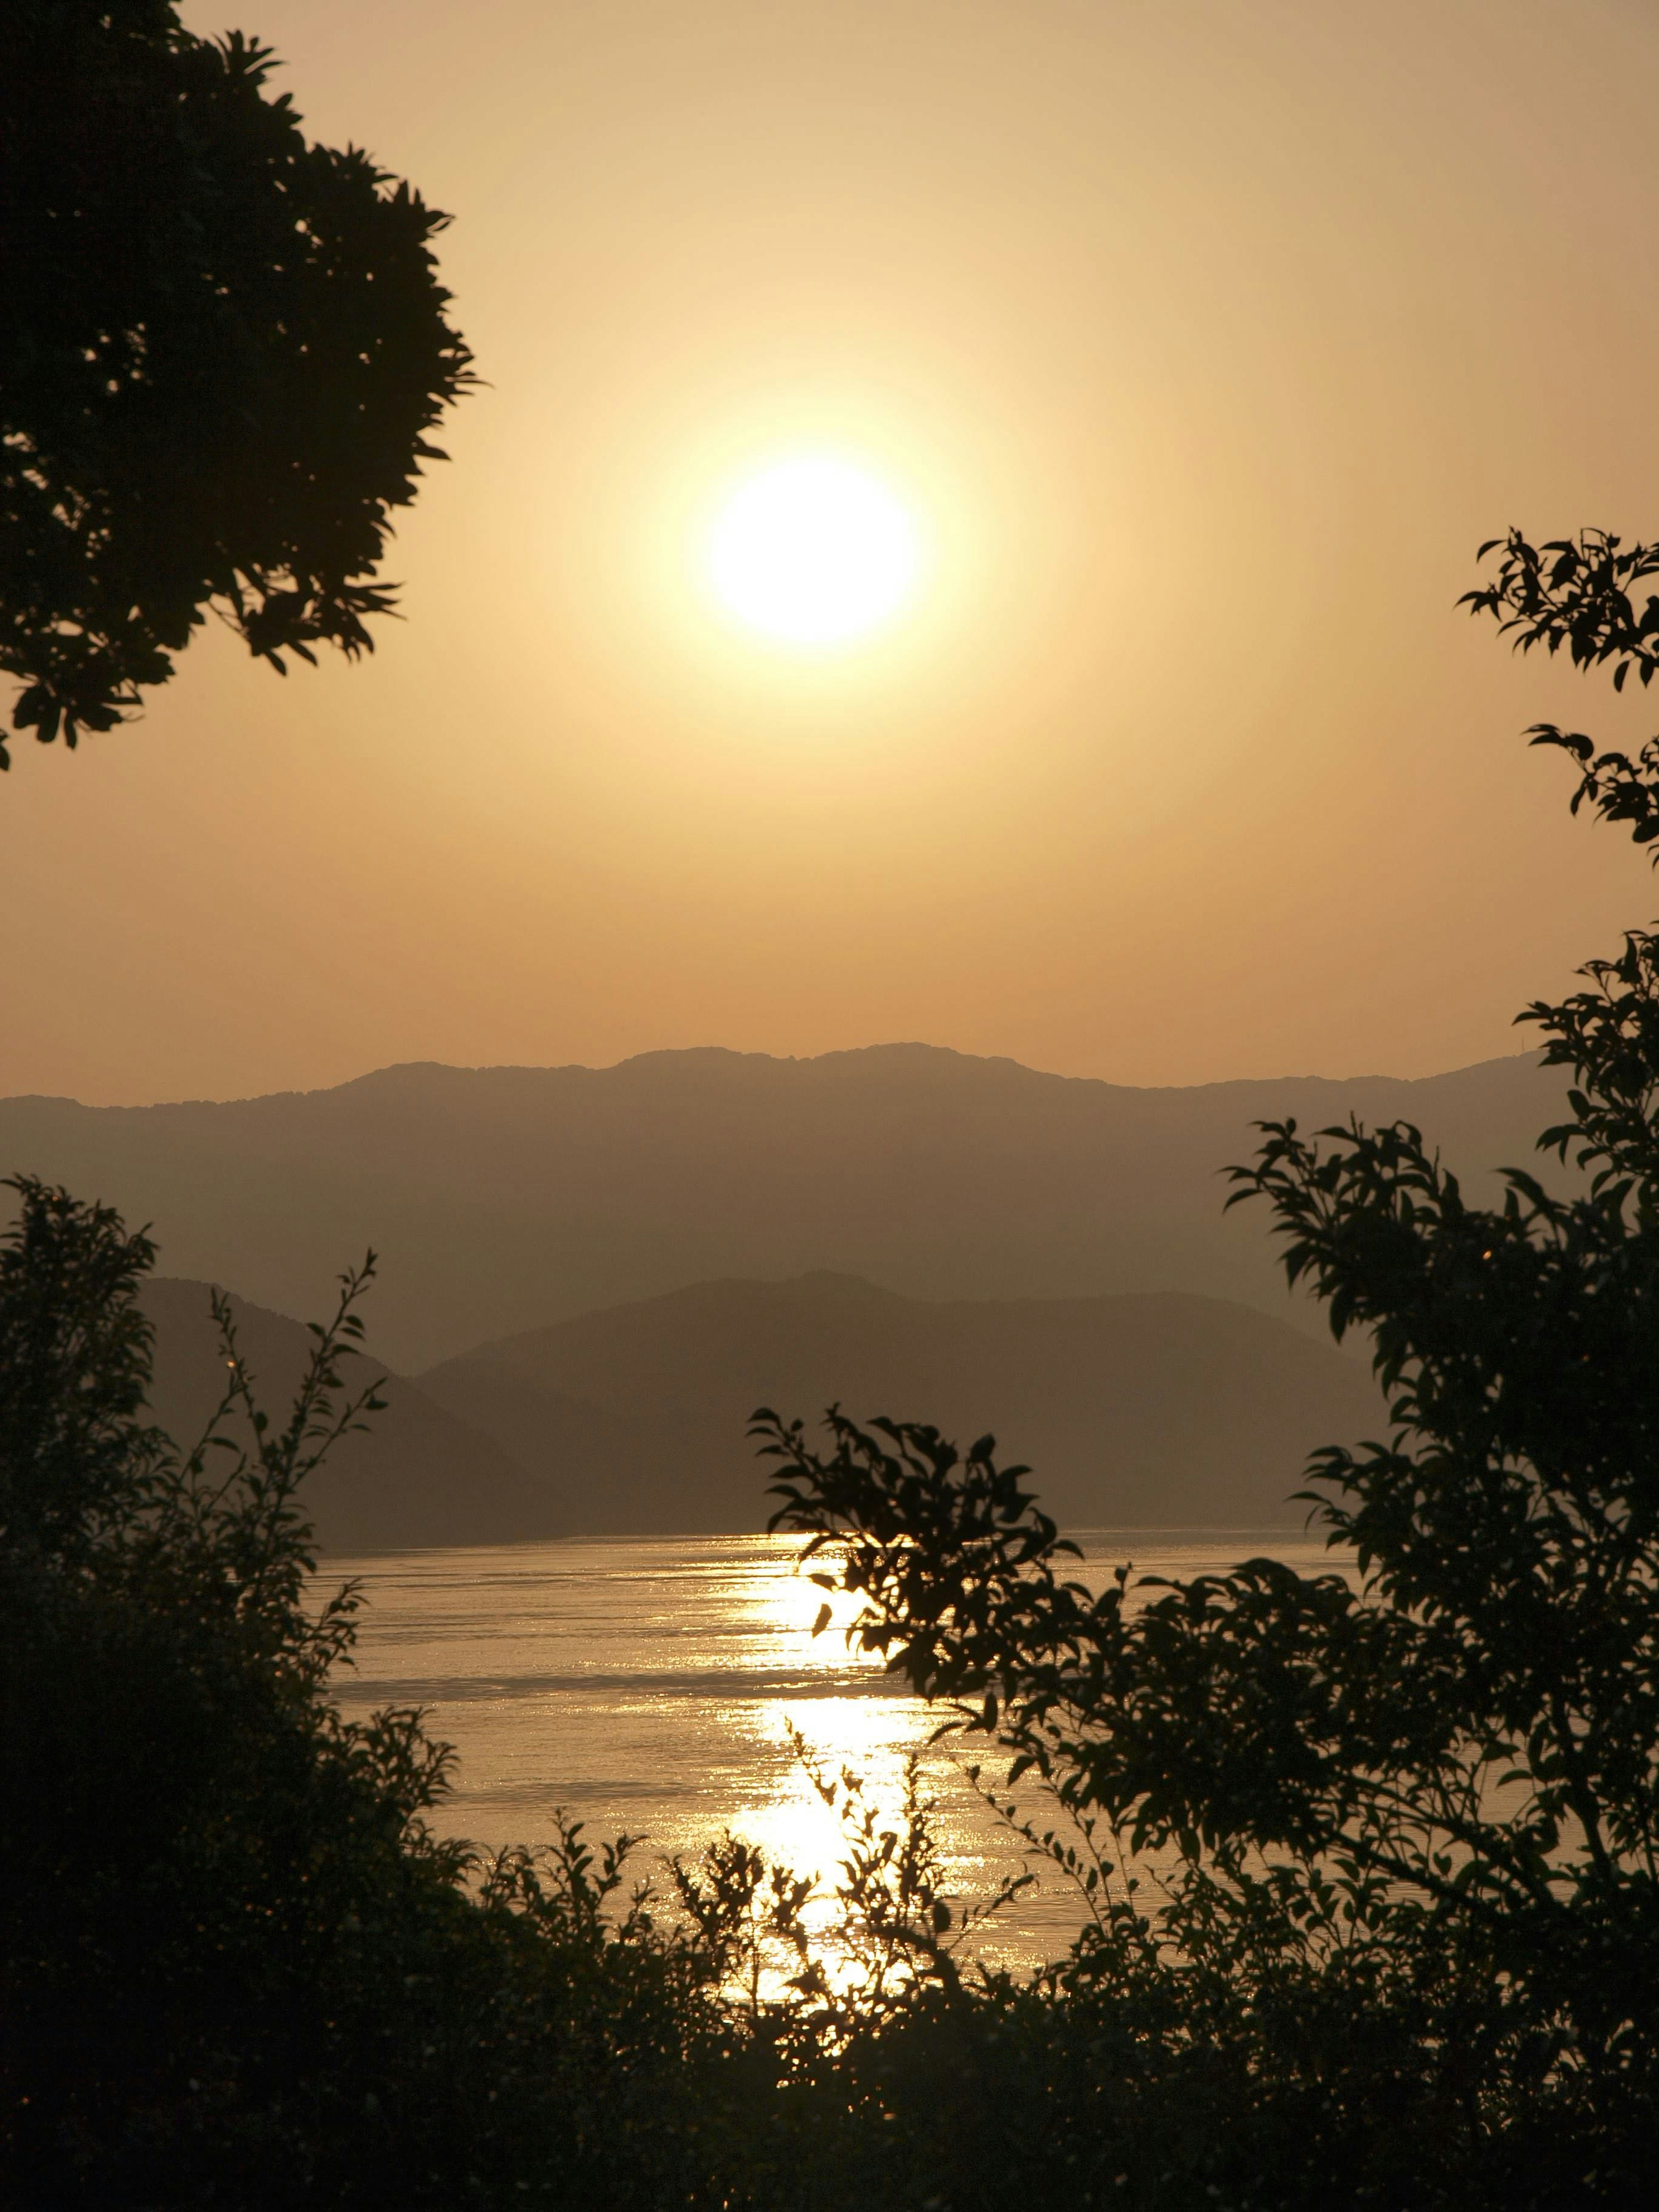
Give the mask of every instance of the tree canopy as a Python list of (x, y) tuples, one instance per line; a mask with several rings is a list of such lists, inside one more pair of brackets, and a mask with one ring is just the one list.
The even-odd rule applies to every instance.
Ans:
[(236, 32), (214, 42), (186, 33), (167, 0), (9, 0), (0, 27), (0, 670), (21, 681), (11, 721), (45, 743), (112, 727), (173, 672), (173, 659), (211, 607), (276, 670), (326, 642), (354, 655), (372, 647), (368, 620), (392, 607), (393, 590), (375, 580), (394, 511), (412, 500), (421, 462), (443, 458), (427, 434), (469, 380), (470, 352), (448, 321), (429, 242), (447, 220), (361, 151), (308, 143), (288, 95), (268, 91), (271, 52)]
[[(1012, 1754), (1008, 1782), (1038, 1780), (1079, 1824), (1095, 1922), (1077, 1962), (1116, 1988), (1164, 1982), (1198, 2020), (1201, 1988), (1227, 1990), (1237, 2027), (1290, 1986), (1310, 2020), (1339, 2008), (1389, 2027), (1398, 2094), (1414, 2082), (1422, 2130), (1435, 2106), (1466, 2103), (1491, 2136), (1488, 2179), (1512, 2156), (1516, 2117), (1530, 2104), (1553, 2112), (1553, 2153), (1513, 2181), (1523, 2202), (1632, 2188), (1659, 2139), (1659, 934), (1638, 930), (1565, 1002), (1529, 1006), (1547, 1063), (1571, 1070), (1568, 1119), (1541, 1133), (1540, 1148), (1590, 1171), (1584, 1194), (1561, 1198), (1532, 1171), (1511, 1168), (1500, 1207), (1473, 1207), (1417, 1127), (1264, 1126), (1255, 1163), (1231, 1170), (1238, 1200), (1267, 1200), (1290, 1277), (1323, 1301), (1335, 1336), (1364, 1331), (1392, 1414), (1386, 1439), (1313, 1454), (1311, 1519), (1354, 1572), (1304, 1577), (1266, 1557), (1191, 1583), (1138, 1584), (1127, 1566), (1101, 1591), (1066, 1571), (1070, 1553), (1021, 1467), (1000, 1466), (992, 1437), (962, 1452), (927, 1425), (830, 1418), (828, 1449), (766, 1410), (756, 1431), (778, 1464), (776, 1526), (802, 1530), (865, 1607), (857, 1636), (915, 1688)], [(1659, 555), (1595, 532), (1538, 550), (1511, 535), (1495, 583), (1469, 598), (1534, 645), (1650, 678), (1659, 602), (1638, 611), (1627, 594)], [(1534, 741), (1565, 746), (1582, 769), (1577, 798), (1650, 842), (1659, 831), (1659, 746), (1633, 759), (1547, 725)], [(1158, 1910), (1131, 1882), (1146, 1851), (1176, 1852), (1181, 1870)]]

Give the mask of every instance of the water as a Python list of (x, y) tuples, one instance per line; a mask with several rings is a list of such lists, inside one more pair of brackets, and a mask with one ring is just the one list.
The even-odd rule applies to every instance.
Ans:
[[(489, 1845), (544, 1840), (556, 1808), (584, 1820), (589, 1838), (637, 1834), (641, 1872), (672, 1852), (691, 1856), (728, 1826), (805, 1873), (834, 1869), (840, 1832), (789, 1747), (791, 1723), (827, 1766), (856, 1768), (884, 1807), (896, 1802), (905, 1754), (921, 1748), (953, 1891), (971, 1899), (1024, 1865), (1017, 1845), (958, 1771), (970, 1757), (1001, 1776), (981, 1737), (966, 1748), (927, 1747), (941, 1715), (896, 1692), (878, 1662), (851, 1654), (834, 1627), (815, 1638), (810, 1632), (824, 1594), (796, 1573), (799, 1540), (746, 1536), (582, 1540), (326, 1559), (324, 1578), (358, 1577), (366, 1598), (355, 1667), (337, 1684), (347, 1712), (411, 1703), (429, 1708), (428, 1729), (459, 1751), (455, 1785), (436, 1826)], [(1085, 1556), (1081, 1577), (1097, 1588), (1125, 1558), (1141, 1573), (1191, 1577), (1267, 1553), (1308, 1573), (1331, 1569), (1323, 1545), (1279, 1529), (1073, 1531)], [(1053, 1875), (1019, 1900), (981, 1948), (988, 1956), (1026, 1967), (1062, 1953), (1081, 1920), (1075, 1893)], [(1026, 1809), (1043, 1813), (1041, 1797), (1027, 1792)]]

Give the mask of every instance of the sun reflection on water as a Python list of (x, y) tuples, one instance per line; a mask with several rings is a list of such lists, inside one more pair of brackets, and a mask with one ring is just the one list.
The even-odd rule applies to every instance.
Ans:
[[(825, 1770), (852, 1769), (886, 1818), (899, 1812), (907, 1754), (920, 1753), (947, 1888), (960, 1897), (983, 1896), (1020, 1863), (1015, 1845), (957, 1771), (970, 1756), (997, 1770), (981, 1740), (931, 1741), (942, 1716), (896, 1690), (878, 1656), (848, 1647), (848, 1601), (833, 1602), (831, 1625), (811, 1634), (825, 1593), (796, 1571), (800, 1546), (791, 1539), (750, 1536), (580, 1540), (325, 1560), (321, 1583), (358, 1575), (367, 1599), (356, 1669), (337, 1685), (348, 1712), (412, 1703), (428, 1708), (431, 1733), (459, 1747), (457, 1784), (434, 1825), (488, 1846), (545, 1839), (559, 1807), (583, 1820), (590, 1839), (626, 1832), (643, 1838), (635, 1861), (643, 1874), (673, 1853), (694, 1861), (726, 1829), (831, 1887), (845, 1848), (842, 1830), (793, 1752), (792, 1726)], [(1208, 1538), (1104, 1531), (1089, 1544), (1091, 1572), (1132, 1551), (1143, 1568), (1162, 1573), (1206, 1573), (1264, 1546), (1249, 1532), (1215, 1532)], [(1028, 1966), (1062, 1953), (1083, 1917), (1077, 1899), (1053, 1881), (1026, 1898), (984, 1947), (986, 1955)], [(1309, 1566), (1330, 1564), (1314, 1546), (1290, 1547), (1278, 1535), (1276, 1552), (1306, 1549)], [(826, 1898), (814, 1911), (819, 1926), (833, 1910)]]

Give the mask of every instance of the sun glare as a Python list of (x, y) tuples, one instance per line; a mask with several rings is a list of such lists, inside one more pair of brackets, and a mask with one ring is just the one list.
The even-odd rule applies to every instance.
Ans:
[(848, 461), (828, 455), (798, 454), (776, 462), (738, 485), (716, 510), (706, 542), (706, 579), (712, 595), (726, 613), (770, 640), (804, 650), (848, 644), (873, 632), (896, 616), (915, 592), (921, 563), (917, 529), (904, 505), (878, 478)]

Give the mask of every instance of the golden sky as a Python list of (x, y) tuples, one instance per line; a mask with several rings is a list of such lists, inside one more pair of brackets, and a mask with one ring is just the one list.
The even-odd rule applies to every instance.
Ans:
[[(314, 135), (362, 143), (455, 215), (443, 265), (486, 386), (463, 404), (390, 562), (404, 597), (372, 661), (273, 677), (222, 632), (201, 637), (138, 727), (50, 751), (21, 742), (0, 791), (1, 1087), (119, 1103), (324, 1085), (394, 1060), (605, 1063), (641, 1049), (709, 1042), (790, 1054), (911, 1038), (1131, 1083), (1443, 1069), (1517, 1048), (1509, 1016), (1659, 908), (1644, 863), (1613, 833), (1565, 820), (1566, 763), (1522, 750), (1519, 727), (1547, 715), (1627, 738), (1659, 726), (1659, 707), (1524, 662), (1454, 609), (1478, 542), (1507, 526), (1659, 532), (1659, 12), (1646, 0), (214, 0), (186, 18), (266, 38)], [(802, 449), (855, 454), (918, 518), (930, 568), (909, 611), (854, 648), (804, 655), (746, 638), (708, 605), (696, 568), (700, 519), (744, 474)]]

